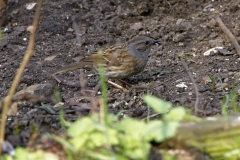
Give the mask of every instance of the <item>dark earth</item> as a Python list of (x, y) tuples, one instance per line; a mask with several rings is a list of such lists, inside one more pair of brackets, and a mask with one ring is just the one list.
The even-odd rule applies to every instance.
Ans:
[[(31, 91), (35, 93), (39, 99), (32, 102), (24, 96), (16, 97), (18, 110), (12, 113), (12, 118), (7, 123), (6, 139), (16, 145), (26, 146), (32, 129), (31, 124), (36, 123), (40, 132), (58, 132), (60, 128), (58, 112), (61, 104), (57, 102), (54, 93), (59, 92), (63, 102), (64, 110), (67, 119), (72, 120), (87, 115), (93, 106), (99, 106), (101, 91), (96, 90), (99, 80), (97, 72), (93, 71), (81, 70), (69, 71), (56, 76), (63, 82), (59, 83), (50, 75), (60, 68), (79, 61), (83, 57), (112, 45), (123, 43), (137, 35), (145, 35), (161, 41), (160, 45), (153, 46), (149, 58), (148, 64), (143, 72), (124, 80), (133, 86), (127, 92), (108, 84), (108, 101), (109, 111), (113, 113), (124, 111), (124, 115), (142, 119), (146, 117), (147, 106), (140, 97), (148, 93), (164, 100), (169, 101), (175, 106), (184, 106), (188, 111), (193, 113), (196, 96), (195, 90), (189, 77), (181, 62), (185, 61), (197, 85), (200, 95), (197, 116), (204, 117), (221, 114), (221, 107), (225, 94), (231, 99), (231, 93), (235, 88), (238, 99), (240, 93), (238, 72), (240, 59), (233, 45), (214, 19), (214, 14), (219, 14), (221, 19), (239, 42), (240, 38), (240, 0), (151, 0), (147, 1), (141, 0), (126, 1), (122, 0), (81, 0), (53, 0), (45, 1), (41, 12), (34, 50), (34, 54), (30, 61), (16, 91), (28, 92), (26, 88), (30, 86), (35, 85)], [(30, 33), (26, 29), (32, 24), (36, 8), (27, 9), (26, 5), (38, 1), (18, 0), (8, 0), (6, 10), (2, 15), (0, 22), (4, 37), (0, 40), (0, 98), (3, 99), (7, 94), (18, 68), (22, 61), (27, 48)], [(214, 47), (224, 47), (207, 55), (203, 53)], [(21, 129), (21, 133), (18, 137), (12, 133), (17, 126)], [(43, 106), (49, 106), (53, 111), (47, 109)]]

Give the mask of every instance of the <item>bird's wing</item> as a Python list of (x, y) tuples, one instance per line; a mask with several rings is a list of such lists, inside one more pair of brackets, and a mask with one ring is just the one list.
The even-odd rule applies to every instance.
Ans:
[(101, 50), (93, 54), (92, 54), (88, 57), (84, 58), (83, 62), (92, 62), (96, 69), (97, 67), (97, 65), (102, 65), (103, 67), (114, 66), (120, 66), (122, 63), (122, 55), (121, 53), (123, 49), (122, 46), (118, 46), (118, 47), (113, 46), (101, 51)]
[(84, 68), (86, 66), (97, 69), (99, 65), (102, 65), (103, 68), (107, 68), (111, 66), (115, 67), (120, 66), (122, 65), (124, 58), (124, 54), (120, 54), (123, 50), (123, 46), (115, 47), (114, 48), (113, 46), (108, 48), (103, 51), (101, 51), (94, 53), (89, 56), (84, 58), (79, 62), (63, 68), (53, 73), (55, 74), (64, 72), (80, 68)]
[(121, 66), (123, 62), (123, 57), (121, 56), (123, 56), (122, 52), (124, 52), (123, 46), (119, 46), (117, 47), (110, 47), (103, 52), (103, 56), (102, 56), (106, 61), (107, 66)]
[(90, 63), (82, 61), (74, 64), (72, 64), (70, 65), (62, 68), (54, 72), (53, 74), (61, 73), (64, 72), (77, 69), (82, 68), (84, 68), (86, 65), (90, 67), (92, 66), (92, 63), (88, 62)]

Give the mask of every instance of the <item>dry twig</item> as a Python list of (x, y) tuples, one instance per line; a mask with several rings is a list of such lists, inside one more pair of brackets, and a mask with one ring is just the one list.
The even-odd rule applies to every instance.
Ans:
[(40, 0), (37, 8), (32, 26), (34, 27), (33, 33), (31, 33), (30, 39), (29, 41), (27, 50), (23, 60), (21, 64), (15, 77), (9, 92), (7, 97), (4, 100), (4, 104), (2, 112), (0, 134), (0, 155), (2, 151), (2, 144), (4, 139), (4, 135), (6, 122), (6, 113), (11, 103), (11, 100), (17, 87), (21, 77), (32, 55), (33, 51), (34, 44), (36, 35), (36, 31), (39, 20), (40, 12), (43, 2), (43, 0)]
[(239, 56), (240, 54), (240, 47), (236, 39), (229, 29), (226, 27), (218, 15), (215, 15), (215, 19), (218, 23), (223, 32), (227, 35), (234, 46), (238, 54)]
[(198, 110), (199, 99), (200, 95), (198, 89), (198, 88), (192, 75), (185, 61), (183, 59), (181, 62), (188, 75), (190, 79), (193, 84), (194, 89), (195, 91), (196, 99), (194, 107), (195, 114), (197, 114)]

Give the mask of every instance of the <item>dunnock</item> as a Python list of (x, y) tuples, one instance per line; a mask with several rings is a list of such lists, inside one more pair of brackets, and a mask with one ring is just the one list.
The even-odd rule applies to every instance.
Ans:
[(104, 68), (106, 78), (110, 78), (119, 79), (126, 78), (139, 73), (144, 69), (147, 63), (150, 50), (151, 46), (154, 44), (159, 43), (159, 41), (153, 39), (145, 36), (136, 36), (125, 44), (125, 45), (118, 46), (114, 46), (107, 48), (101, 52), (92, 54), (89, 56), (82, 59), (81, 61), (77, 63), (61, 69), (55, 72), (54, 74), (76, 69), (79, 68), (89, 67), (93, 69), (97, 70), (100, 65)]

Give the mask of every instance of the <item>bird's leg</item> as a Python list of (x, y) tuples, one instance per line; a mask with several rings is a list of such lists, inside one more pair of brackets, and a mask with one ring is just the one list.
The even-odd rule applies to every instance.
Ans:
[(133, 86), (132, 85), (126, 82), (121, 79), (116, 79), (123, 84), (125, 84), (127, 89), (129, 89)]
[(57, 74), (52, 74), (51, 76), (59, 83), (63, 82), (55, 75)]
[(107, 82), (111, 84), (117, 88), (124, 90), (125, 90), (127, 89), (115, 83), (110, 80), (107, 80)]

